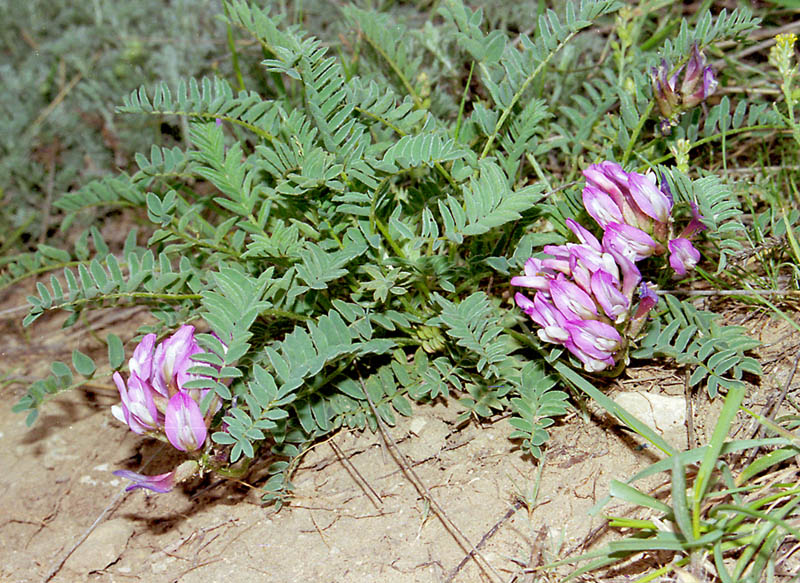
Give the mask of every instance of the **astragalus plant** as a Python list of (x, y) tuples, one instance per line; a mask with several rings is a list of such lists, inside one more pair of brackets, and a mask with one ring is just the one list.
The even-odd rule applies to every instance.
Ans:
[[(386, 14), (347, 5), (340, 11), (346, 25), (334, 47), (287, 20), (278, 7), (260, 8), (242, 1), (225, 2), (221, 17), (230, 25), (235, 72), (249, 62), (261, 74), (253, 81), (209, 77), (142, 88), (123, 98), (118, 113), (184, 122), (187, 139), (172, 147), (155, 146), (137, 156), (138, 171), (96, 181), (57, 199), (66, 222), (97, 207), (135, 208), (147, 226), (111, 250), (94, 227), (79, 237), (76, 251), (45, 249), (52, 275), (37, 284), (25, 325), (54, 310), (68, 311), (73, 326), (83, 311), (145, 305), (154, 318), (131, 339), (108, 334), (109, 367), (75, 351), (72, 365), (81, 376), (115, 383), (122, 399), (113, 416), (138, 433), (168, 442), (188, 459), (171, 473), (149, 477), (121, 470), (137, 486), (163, 491), (199, 472), (241, 475), (253, 459), (270, 460), (270, 478), (259, 484), (265, 501), (289, 501), (294, 463), (309, 446), (342, 426), (373, 429), (414, 411), (411, 404), (450, 398), (463, 408), (462, 421), (507, 413), (521, 447), (539, 459), (554, 418), (567, 412), (569, 393), (586, 392), (670, 456), (676, 449), (607, 398), (596, 386), (637, 358), (670, 357), (710, 393), (742, 389), (744, 374), (759, 375), (759, 363), (744, 353), (755, 345), (740, 328), (721, 326), (716, 317), (666, 292), (702, 278), (717, 283), (728, 260), (743, 247), (741, 211), (734, 183), (687, 162), (690, 151), (712, 151), (732, 133), (767, 131), (785, 122), (762, 102), (715, 96), (712, 85), (726, 82), (702, 60), (752, 31), (758, 23), (747, 10), (698, 14), (692, 23), (677, 19), (674, 36), (645, 38), (661, 14), (610, 0), (564, 2), (559, 11), (539, 10), (519, 35), (484, 25), (482, 12), (447, 0), (418, 28)], [(32, 422), (47, 397), (82, 384), (65, 363), (54, 363), (51, 377), (35, 382), (16, 406)]]

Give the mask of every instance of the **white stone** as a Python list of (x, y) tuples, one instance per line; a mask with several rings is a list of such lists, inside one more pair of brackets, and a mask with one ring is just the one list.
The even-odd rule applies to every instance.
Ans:
[(641, 392), (622, 392), (614, 395), (614, 401), (623, 408), (656, 431), (663, 435), (684, 428), (686, 419), (686, 402), (684, 397), (663, 395)]
[(415, 416), (411, 421), (409, 425), (410, 432), (417, 436), (421, 435), (421, 432), (427, 422), (422, 416)]

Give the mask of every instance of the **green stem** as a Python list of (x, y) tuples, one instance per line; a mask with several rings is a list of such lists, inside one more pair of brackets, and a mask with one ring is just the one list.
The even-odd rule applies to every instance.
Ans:
[(245, 91), (245, 86), (239, 63), (238, 54), (235, 44), (235, 40), (233, 34), (233, 28), (230, 21), (230, 16), (227, 3), (223, 1), (223, 8), (227, 22), (227, 41), (231, 54), (232, 64), (240, 91)]
[(176, 294), (145, 292), (121, 292), (107, 295), (100, 295), (90, 298), (81, 298), (71, 301), (52, 305), (46, 310), (55, 310), (82, 305), (94, 302), (107, 300), (128, 299), (162, 300), (173, 301), (181, 301), (189, 299), (194, 300), (202, 300), (202, 294)]
[(651, 100), (645, 110), (641, 115), (638, 124), (634, 129), (622, 158), (622, 165), (624, 166), (628, 161), (633, 151), (634, 146), (641, 132), (646, 121), (649, 117), (654, 105), (654, 101)]
[(24, 233), (27, 228), (34, 220), (38, 218), (39, 214), (33, 214), (28, 217), (25, 222), (16, 229), (0, 247), (0, 256), (2, 256), (7, 249)]
[(521, 98), (527, 88), (560, 49), (564, 47), (578, 32), (571, 32), (541, 61), (534, 70), (526, 79), (514, 95), (509, 104), (504, 110), (497, 122), (493, 131), (486, 143), (478, 159), (483, 159), (488, 155), (490, 148), (516, 104)]
[(424, 109), (424, 105), (421, 98), (413, 87), (408, 79), (395, 63), (383, 49), (368, 36), (364, 35), (368, 43), (387, 63), (392, 70), (397, 76), (414, 102), (416, 109)]
[(274, 316), (279, 318), (283, 318), (301, 321), (307, 321), (311, 319), (310, 317), (292, 312), (279, 309), (272, 308), (264, 310), (259, 314), (262, 316)]
[[(694, 149), (694, 148), (720, 139), (724, 136), (729, 136), (748, 131), (769, 130), (779, 130), (775, 126), (767, 125), (758, 125), (754, 126), (748, 126), (730, 130), (701, 139), (689, 146), (689, 150)], [(672, 153), (670, 153), (651, 161), (651, 166), (655, 166), (675, 157)], [(644, 148), (646, 149), (651, 144), (647, 144)]]
[(466, 99), (469, 92), (469, 89), (475, 66), (475, 61), (473, 60), (471, 64), (467, 80), (465, 85), (460, 104), (454, 136), (455, 141), (457, 142), (460, 131)]

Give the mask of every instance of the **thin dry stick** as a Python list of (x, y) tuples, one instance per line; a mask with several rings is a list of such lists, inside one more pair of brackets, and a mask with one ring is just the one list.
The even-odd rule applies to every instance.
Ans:
[(485, 573), (490, 574), (495, 581), (503, 581), (502, 577), (456, 524), (452, 521), (407, 460), (390, 434), (378, 412), (376, 407), (364, 384), (363, 380), (359, 380), (376, 421), (385, 444), (394, 459), (398, 462), (407, 478), (422, 496), (426, 499), (446, 528), (454, 537), (457, 543), (469, 553), (469, 557), (473, 559), (481, 570)]
[(114, 510), (127, 493), (124, 488), (118, 492), (114, 498), (99, 515), (92, 524), (79, 538), (75, 543), (57, 562), (43, 580), (43, 583), (49, 582), (60, 570), (66, 561), (77, 548), (82, 544), (105, 517), (109, 513)]
[(687, 447), (692, 450), (695, 446), (695, 434), (693, 422), (693, 413), (692, 390), (689, 384), (690, 376), (690, 372), (687, 368), (684, 375), (684, 393), (686, 405), (686, 413), (687, 443)]
[[(798, 353), (794, 361), (793, 367), (779, 396), (773, 401), (767, 403), (762, 411), (762, 415), (766, 415), (767, 420), (774, 422), (778, 409), (788, 394), (792, 382), (800, 364), (800, 353)], [(748, 464), (754, 460), (760, 448), (755, 446), (748, 456), (747, 461)], [(757, 436), (759, 438), (763, 437), (766, 430), (766, 426), (760, 424)]]
[[(123, 488), (116, 494), (114, 498), (103, 510), (88, 529), (82, 534), (74, 544), (55, 564), (42, 581), (42, 583), (47, 583), (57, 574), (74, 551), (82, 544), (109, 513), (113, 512), (129, 492)], [(162, 445), (139, 469), (139, 472), (143, 471), (164, 449), (166, 445)]]
[[(499, 529), (502, 525), (504, 523), (514, 515), (524, 504), (523, 500), (517, 498), (511, 508), (507, 511), (501, 519), (497, 521), (493, 527), (486, 532), (476, 546), (476, 549), (481, 549), (485, 544)], [(472, 557), (474, 551), (470, 551), (453, 570), (444, 581), (444, 583), (451, 583), (460, 570), (463, 568)]]
[[(36, 129), (55, 109), (65, 98), (83, 77), (83, 72), (78, 72), (69, 82), (65, 87), (63, 87), (52, 101), (40, 114), (29, 127), (28, 132), (31, 135)], [(88, 67), (91, 68), (102, 55), (98, 51), (92, 58), (89, 63)]]
[(29, 309), (30, 305), (26, 304), (27, 305), (20, 305), (0, 310), (0, 318), (4, 317), (7, 315), (15, 315), (12, 317), (17, 318), (16, 313), (24, 311)]
[(751, 289), (729, 290), (688, 290), (674, 289), (672, 290), (658, 290), (655, 292), (659, 295), (670, 294), (688, 296), (777, 296), (800, 297), (800, 290), (757, 290)]
[(332, 448), (339, 459), (354, 479), (358, 486), (359, 485), (376, 508), (380, 510), (382, 503), (382, 499), (351, 461), (347, 458), (337, 444), (331, 439), (328, 443)]

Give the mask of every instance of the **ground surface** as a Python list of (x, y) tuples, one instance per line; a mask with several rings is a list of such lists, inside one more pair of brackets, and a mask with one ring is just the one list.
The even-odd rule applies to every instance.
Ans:
[[(246, 581), (397, 582), (543, 581), (527, 569), (588, 548), (612, 534), (599, 529), (604, 520), (586, 512), (607, 493), (610, 479), (623, 479), (658, 458), (592, 406), (570, 414), (552, 429), (545, 462), (540, 464), (521, 454), (517, 444), (507, 439), (512, 429), (503, 417), (457, 428), (454, 423), (459, 411), (453, 403), (416, 407), (414, 418), (401, 420), (390, 432), (396, 446), (378, 434), (342, 431), (307, 453), (294, 476), (295, 499), (279, 512), (259, 504), (259, 494), (238, 483), (208, 479), (192, 481), (165, 495), (139, 491), (121, 495), (125, 483), (110, 474), (116, 468), (137, 469), (153, 458), (145, 473), (167, 472), (177, 462), (156, 442), (138, 437), (112, 418), (109, 408), (117, 399), (110, 380), (48, 401), (31, 430), (9, 407), (24, 393), (24, 383), (4, 385), (0, 426), (0, 581), (109, 582), (139, 581), (201, 583)], [(60, 318), (42, 319), (26, 332), (20, 327), (24, 290), (0, 296), (0, 375), (32, 380), (44, 376), (52, 359), (68, 361), (74, 347), (92, 353), (99, 365), (106, 357), (94, 335), (102, 337), (110, 330), (128, 339), (145, 315), (141, 310), (92, 315), (87, 326), (61, 331)], [(607, 388), (609, 394), (634, 393), (665, 396), (667, 400), (645, 400), (660, 431), (677, 446), (687, 446), (687, 426), (679, 414), (683, 404), (683, 373), (659, 363), (633, 368)], [(758, 409), (788, 381), (800, 340), (787, 324), (737, 309), (725, 317), (743, 324), (766, 343), (759, 352), (766, 374), (748, 394), (747, 403)], [(702, 394), (693, 396), (695, 442), (706, 442), (721, 402), (709, 402)], [(627, 581), (650, 565), (648, 556), (617, 574), (594, 580)], [(750, 436), (753, 424), (742, 419), (736, 437)], [(398, 464), (398, 449), (413, 468), (416, 478)], [(425, 488), (447, 516), (448, 525), (429, 502)], [(257, 484), (264, 468), (256, 467), (246, 481)], [(479, 556), (469, 559), (470, 545), (479, 545)], [(100, 521), (86, 540), (81, 539), (100, 516)], [(605, 511), (625, 512), (625, 508), (611, 504)], [(664, 483), (663, 475), (646, 485), (654, 487)]]

